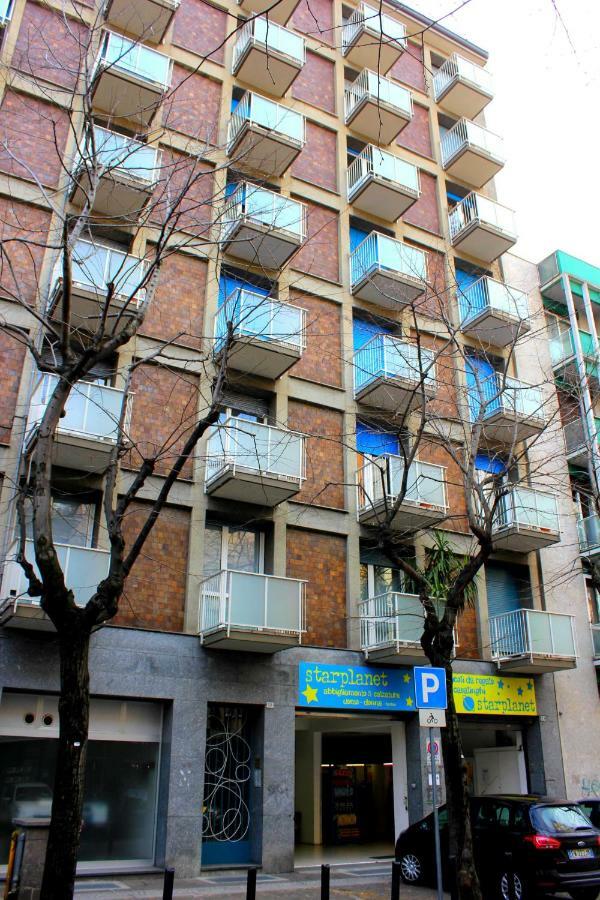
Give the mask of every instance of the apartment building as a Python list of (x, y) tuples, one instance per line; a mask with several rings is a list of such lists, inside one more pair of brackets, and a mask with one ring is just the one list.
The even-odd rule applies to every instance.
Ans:
[[(102, 470), (113, 442), (127, 363), (154, 354), (157, 339), (169, 342), (168, 364), (137, 366), (126, 420), (134, 448), (164, 444), (180, 425), (183, 411), (203, 408), (212, 371), (204, 365), (207, 346), (217, 362), (230, 324), (234, 339), (221, 420), (185, 467), (130, 577), (116, 618), (93, 637), (90, 661), (92, 702), (80, 870), (119, 871), (169, 863), (185, 876), (210, 866), (257, 863), (270, 872), (291, 870), (296, 853), (317, 853), (322, 846), (377, 842), (385, 846), (431, 803), (431, 756), (414, 711), (413, 667), (426, 661), (419, 642), (423, 614), (403, 575), (379, 552), (373, 538), (378, 506), (392, 499), (402, 472), (397, 416), (427, 404), (428, 418), (450, 422), (458, 445), (475, 382), (506, 383), (511, 401), (495, 403), (486, 426), (495, 451), (478, 459), (482, 471), (496, 471), (504, 442), (527, 440), (545, 429), (544, 374), (531, 363), (534, 338), (512, 354), (515, 338), (530, 335), (536, 290), (511, 284), (502, 261), (517, 237), (513, 213), (496, 200), (492, 180), (503, 164), (502, 141), (485, 127), (484, 111), (496, 92), (484, 51), (398, 2), (383, 9), (334, 0), (283, 0), (271, 9), (259, 0), (209, 4), (201, 0), (111, 0), (102, 8), (3, 0), (1, 133), (11, 151), (0, 153), (3, 239), (29, 234), (31, 247), (7, 273), (39, 308), (51, 310), (63, 287), (51, 239), (60, 201), (80, 210), (86, 182), (70, 175), (77, 141), (64, 107), (91, 26), (102, 32), (93, 48), (95, 141), (103, 154), (127, 157), (95, 195), (105, 224), (81, 239), (72, 292), (84, 329), (115, 269), (135, 278), (148, 236), (135, 230), (135, 214), (160, 186), (160, 158), (192, 159), (206, 171), (194, 203), (206, 218), (182, 217), (180, 229), (196, 237), (167, 258), (144, 327), (108, 366), (73, 392), (57, 434), (53, 479), (56, 489), (54, 538), (77, 602), (85, 603), (107, 566), (107, 537), (101, 523)], [(474, 791), (578, 792), (573, 777), (564, 782), (557, 691), (578, 670), (574, 614), (546, 601), (544, 575), (564, 529), (553, 478), (533, 468), (528, 484), (514, 484), (498, 519), (494, 557), (479, 577), (477, 601), (457, 623), (454, 688)], [(52, 377), (37, 371), (19, 343), (0, 329), (3, 365), (0, 462), (3, 557), (0, 672), (0, 795), (13, 802), (18, 785), (28, 786), (40, 808), (49, 803), (57, 723), (57, 653), (51, 624), (28, 594), (15, 555), (14, 485), (22, 455), (52, 388)], [(461, 553), (471, 550), (460, 471), (433, 432), (426, 434), (392, 527), (405, 537), (406, 553), (423, 560), (437, 524)], [(40, 323), (3, 288), (2, 319), (35, 331)], [(454, 326), (466, 367), (440, 352), (440, 324)], [(130, 517), (131, 534), (162, 480), (158, 468)], [(123, 459), (121, 490), (129, 484), (137, 462)], [(0, 854), (5, 854), (9, 821), (0, 822)]]

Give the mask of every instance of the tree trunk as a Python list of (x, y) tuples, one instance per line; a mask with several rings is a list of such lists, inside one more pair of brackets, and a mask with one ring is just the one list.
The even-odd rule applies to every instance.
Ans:
[(69, 622), (61, 627), (58, 634), (60, 663), (59, 735), (49, 838), (41, 891), (41, 900), (69, 900), (73, 897), (77, 857), (81, 830), (85, 765), (88, 736), (89, 712), (89, 681), (88, 660), (90, 635), (87, 629), (83, 630), (76, 614)]

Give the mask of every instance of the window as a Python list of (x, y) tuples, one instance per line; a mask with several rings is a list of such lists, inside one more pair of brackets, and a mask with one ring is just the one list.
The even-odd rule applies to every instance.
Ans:
[[(96, 517), (96, 502), (87, 495), (73, 495), (53, 493), (51, 500), (52, 510), (52, 530), (55, 543), (83, 547), (94, 547), (94, 529)], [(31, 504), (26, 506), (27, 522), (27, 535), (28, 539), (33, 539), (33, 526)]]
[(203, 575), (209, 576), (218, 572), (223, 569), (228, 569), (238, 571), (260, 573), (264, 571), (264, 534), (259, 531), (217, 524), (207, 524), (204, 539), (204, 556)]
[(381, 456), (387, 454), (399, 454), (400, 448), (400, 442), (396, 433), (390, 432), (375, 428), (357, 420), (356, 427), (356, 448), (358, 453), (370, 456)]
[[(384, 554), (374, 551), (361, 550), (360, 575), (361, 600), (390, 592), (413, 593), (412, 586), (410, 580), (402, 570), (393, 566)], [(414, 557), (410, 554), (410, 550), (403, 548), (403, 552), (409, 562), (414, 561)]]
[(581, 809), (574, 805), (547, 805), (533, 808), (531, 813), (534, 825), (537, 829), (544, 832), (563, 833), (571, 832), (581, 829), (590, 827), (589, 822)]

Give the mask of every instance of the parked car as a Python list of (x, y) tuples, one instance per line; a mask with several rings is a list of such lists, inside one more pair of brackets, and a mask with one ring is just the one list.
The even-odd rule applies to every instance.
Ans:
[(600, 798), (587, 798), (579, 801), (579, 805), (596, 828), (600, 829)]
[(52, 791), (46, 783), (25, 782), (27, 783), (6, 783), (0, 792), (0, 807), (2, 819), (9, 824), (16, 818), (45, 818), (50, 816), (52, 801)]
[[(486, 897), (509, 900), (509, 878), (513, 875), (515, 900), (527, 900), (542, 895), (566, 892), (575, 900), (596, 900), (600, 895), (600, 830), (594, 827), (579, 805), (569, 802), (547, 800), (537, 796), (496, 795), (471, 798), (471, 810), (475, 861)], [(400, 864), (402, 879), (408, 884), (435, 883), (434, 818), (432, 813), (401, 833), (397, 841), (395, 855)], [(439, 811), (443, 869), (443, 877), (447, 882), (449, 850), (447, 809), (443, 805)]]

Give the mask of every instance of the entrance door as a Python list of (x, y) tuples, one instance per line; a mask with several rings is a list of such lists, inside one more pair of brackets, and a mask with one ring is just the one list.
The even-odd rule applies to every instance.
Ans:
[(517, 747), (498, 747), (496, 748), (478, 748), (474, 750), (475, 769), (474, 774), (476, 794), (523, 794), (527, 792), (527, 782), (523, 751)]

